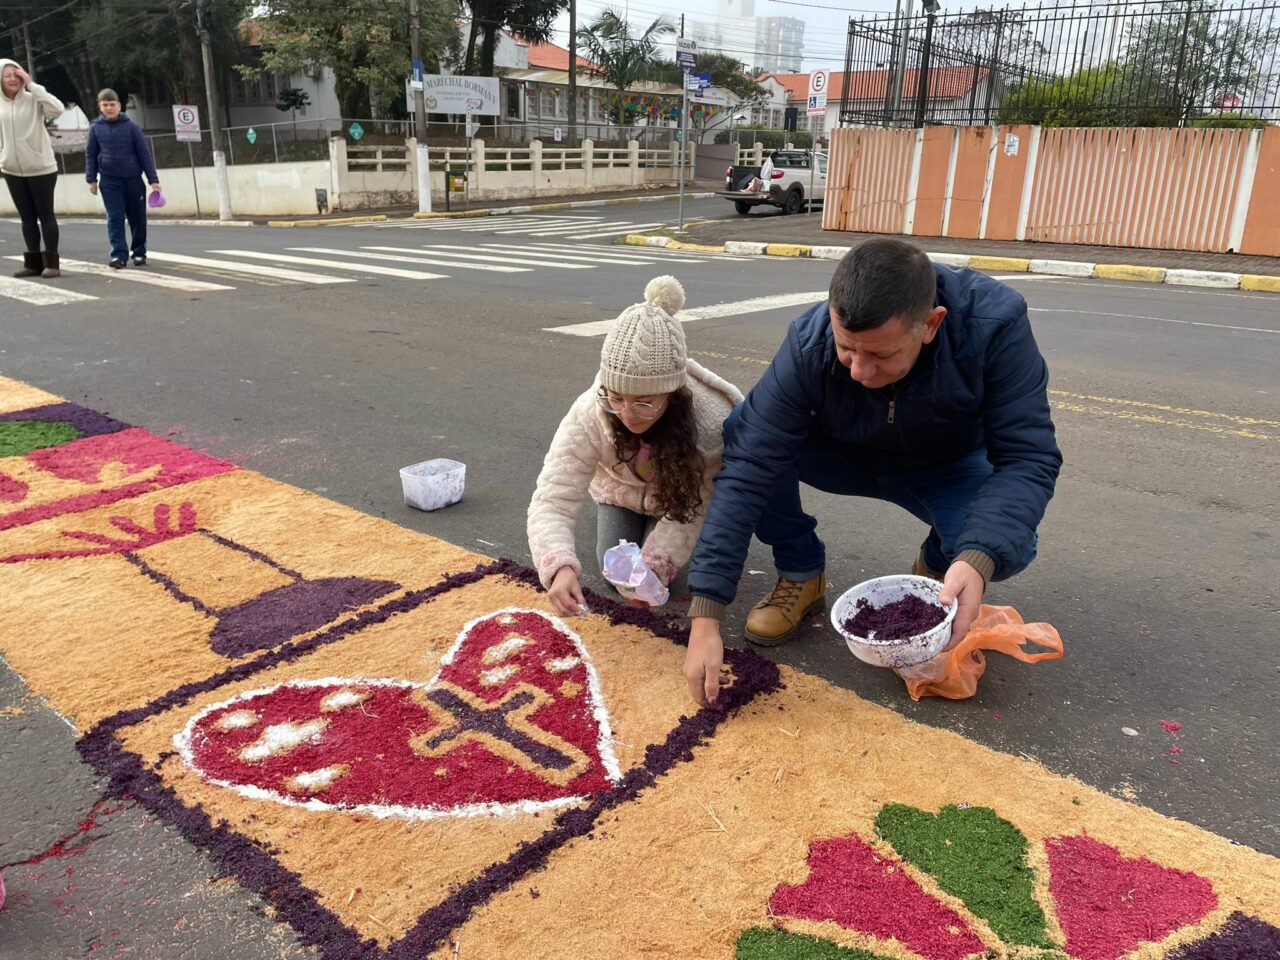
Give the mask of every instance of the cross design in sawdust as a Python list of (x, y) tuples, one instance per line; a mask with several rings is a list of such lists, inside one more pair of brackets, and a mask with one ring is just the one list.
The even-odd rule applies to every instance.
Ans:
[(469, 622), (441, 661), (440, 673), (427, 684), (387, 678), (329, 678), (289, 681), (206, 707), (173, 739), (182, 758), (205, 780), (252, 798), (319, 810), (342, 811), (408, 819), (526, 813), (574, 804), (620, 783), (622, 776), (614, 752), (611, 726), (595, 671), (582, 640), (559, 619), (537, 610), (508, 609)]
[(1048, 837), (1035, 857), (1024, 835), (989, 808), (951, 805), (934, 814), (900, 804), (889, 804), (878, 813), (874, 841), (855, 835), (812, 841), (804, 883), (778, 886), (768, 903), (774, 926), (746, 929), (738, 938), (736, 960), (902, 960), (976, 960), (993, 956), (1029, 960), (1123, 960), (1138, 950), (1143, 958), (1177, 960), (1270, 960), (1280, 955), (1280, 929), (1223, 905), (1208, 879), (1142, 858), (1131, 858), (1087, 835)]

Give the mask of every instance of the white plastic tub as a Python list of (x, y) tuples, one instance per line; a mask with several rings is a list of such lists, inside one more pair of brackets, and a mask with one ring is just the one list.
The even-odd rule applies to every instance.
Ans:
[(900, 668), (912, 666), (930, 660), (945, 648), (950, 638), (952, 625), (958, 605), (953, 601), (944, 620), (931, 630), (915, 636), (891, 641), (877, 641), (873, 638), (860, 637), (845, 630), (843, 622), (855, 614), (857, 602), (864, 597), (876, 608), (898, 600), (910, 593), (937, 604), (942, 584), (932, 579), (910, 575), (884, 576), (867, 581), (847, 590), (832, 607), (831, 621), (838, 633), (843, 636), (851, 652), (862, 661), (879, 667)]
[(466, 464), (449, 459), (437, 458), (402, 468), (400, 472), (404, 501), (406, 505), (425, 511), (432, 511), (460, 501), (464, 494)]

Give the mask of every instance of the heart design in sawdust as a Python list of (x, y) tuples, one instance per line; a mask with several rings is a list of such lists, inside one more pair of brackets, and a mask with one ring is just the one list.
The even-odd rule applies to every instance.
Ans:
[(314, 809), (410, 819), (526, 813), (568, 805), (615, 785), (621, 777), (598, 679), (582, 641), (559, 619), (539, 611), (512, 608), (498, 611), (466, 624), (432, 681), (419, 683), (396, 679), (330, 678), (291, 681), (240, 695), (201, 710), (173, 740), (181, 756), (204, 780), (250, 797)]

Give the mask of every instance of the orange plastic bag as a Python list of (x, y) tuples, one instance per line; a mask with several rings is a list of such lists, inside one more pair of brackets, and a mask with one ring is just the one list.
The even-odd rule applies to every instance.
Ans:
[[(895, 670), (904, 681), (913, 700), (928, 696), (938, 696), (950, 699), (964, 699), (973, 695), (986, 666), (985, 651), (1000, 652), (1027, 663), (1058, 659), (1063, 656), (1063, 643), (1057, 630), (1048, 623), (1026, 623), (1013, 607), (984, 604), (965, 637), (957, 644), (931, 660), (914, 666)], [(1031, 650), (1031, 644), (1047, 649)]]

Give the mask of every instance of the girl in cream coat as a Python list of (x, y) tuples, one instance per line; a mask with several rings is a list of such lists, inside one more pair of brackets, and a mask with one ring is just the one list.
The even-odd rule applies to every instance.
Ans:
[(684, 291), (675, 277), (663, 276), (648, 283), (644, 303), (626, 309), (614, 323), (602, 347), (600, 370), (590, 388), (577, 398), (560, 425), (548, 450), (528, 512), (527, 529), (534, 565), (556, 611), (566, 617), (585, 611), (580, 581), (582, 566), (575, 549), (576, 522), (587, 494), (598, 504), (597, 561), (602, 563), (604, 551), (622, 539), (641, 544), (645, 561), (662, 582), (669, 585), (691, 554), (722, 458), (722, 423), (743, 396), (737, 388), (688, 358), (682, 326), (672, 316), (684, 306)]
[(0, 169), (21, 219), (25, 249), (22, 268), (14, 274), (18, 277), (42, 276), (50, 279), (60, 275), (58, 249), (59, 231), (54, 209), (54, 192), (58, 177), (58, 165), (44, 121), (63, 114), (63, 104), (29, 76), (16, 61), (0, 58)]

